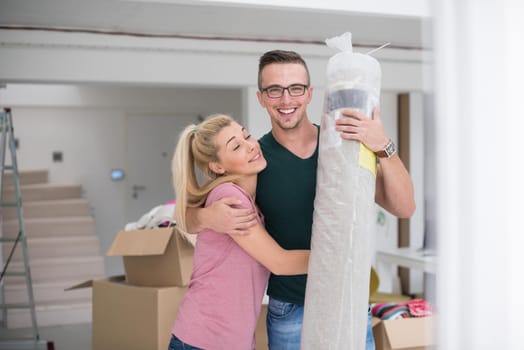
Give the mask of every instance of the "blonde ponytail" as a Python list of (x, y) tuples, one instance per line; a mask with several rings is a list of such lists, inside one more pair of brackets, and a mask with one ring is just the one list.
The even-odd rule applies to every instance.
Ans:
[[(172, 166), (173, 184), (176, 196), (176, 202), (174, 215), (177, 227), (182, 231), (187, 232), (186, 220), (186, 211), (187, 207), (198, 207), (203, 205), (210, 191), (219, 184), (236, 180), (240, 176), (236, 175), (222, 175), (214, 173), (208, 166), (210, 162), (214, 162), (219, 160), (217, 154), (218, 150), (214, 138), (219, 131), (223, 128), (230, 125), (234, 121), (230, 116), (219, 114), (215, 114), (210, 116), (200, 124), (187, 126), (181, 133), (173, 155)], [(205, 183), (201, 185), (198, 180), (196, 171), (197, 167), (206, 179)]]
[(190, 150), (191, 140), (194, 134), (195, 125), (189, 125), (181, 132), (174, 154), (172, 161), (172, 166), (173, 184), (176, 196), (175, 214), (174, 214), (176, 223), (178, 228), (185, 232), (187, 231), (186, 226), (186, 210), (188, 203), (187, 186), (189, 180), (194, 172), (190, 170), (194, 167)]

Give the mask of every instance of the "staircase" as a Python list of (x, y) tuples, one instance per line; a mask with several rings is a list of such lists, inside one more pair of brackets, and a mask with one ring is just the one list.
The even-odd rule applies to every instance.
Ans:
[[(83, 289), (64, 291), (64, 289), (82, 281), (105, 276), (104, 258), (100, 253), (100, 248), (89, 204), (82, 196), (81, 185), (60, 185), (48, 183), (48, 170), (20, 171), (22, 202), (35, 301), (38, 326), (53, 326), (77, 323), (91, 323), (91, 289)], [(2, 287), (5, 304), (27, 302), (27, 295), (24, 277), (12, 276), (5, 276)], [(24, 328), (32, 326), (29, 311), (24, 309), (8, 309), (5, 322), (6, 328)], [(2, 208), (2, 231), (5, 236), (15, 236), (18, 231), (18, 225), (16, 208)], [(14, 189), (11, 176), (5, 176), (4, 181), (4, 201), (14, 200)], [(18, 246), (9, 266), (10, 271), (20, 270), (23, 265), (21, 250)], [(12, 243), (3, 243), (1, 255), (4, 263), (12, 247)]]

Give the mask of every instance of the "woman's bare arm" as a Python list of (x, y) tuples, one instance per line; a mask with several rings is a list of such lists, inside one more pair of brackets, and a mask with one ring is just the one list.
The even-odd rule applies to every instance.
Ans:
[(279, 275), (295, 275), (307, 273), (310, 251), (308, 250), (287, 250), (281, 247), (267, 232), (262, 225), (258, 224), (248, 229), (249, 234), (245, 235), (233, 235), (231, 236), (235, 241), (241, 247), (250, 255), (274, 274)]

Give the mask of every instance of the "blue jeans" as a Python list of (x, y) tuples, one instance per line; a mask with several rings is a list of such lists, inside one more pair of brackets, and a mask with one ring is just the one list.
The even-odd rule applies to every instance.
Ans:
[[(301, 337), (302, 322), (304, 311), (304, 307), (299, 305), (280, 301), (269, 297), (268, 312), (266, 321), (267, 329), (269, 350), (299, 350)], [(366, 350), (375, 350), (375, 345), (371, 321), (372, 317), (371, 312), (368, 308), (368, 323), (366, 339)]]
[(183, 342), (174, 335), (173, 334), (169, 345), (168, 350), (202, 350), (202, 349), (189, 345)]

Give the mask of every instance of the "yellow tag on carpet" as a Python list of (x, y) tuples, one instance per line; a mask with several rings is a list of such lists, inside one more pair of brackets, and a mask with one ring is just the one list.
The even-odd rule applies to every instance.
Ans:
[(376, 157), (374, 153), (362, 143), (360, 143), (359, 164), (362, 167), (371, 171), (374, 175), (376, 177), (377, 168), (376, 167)]

